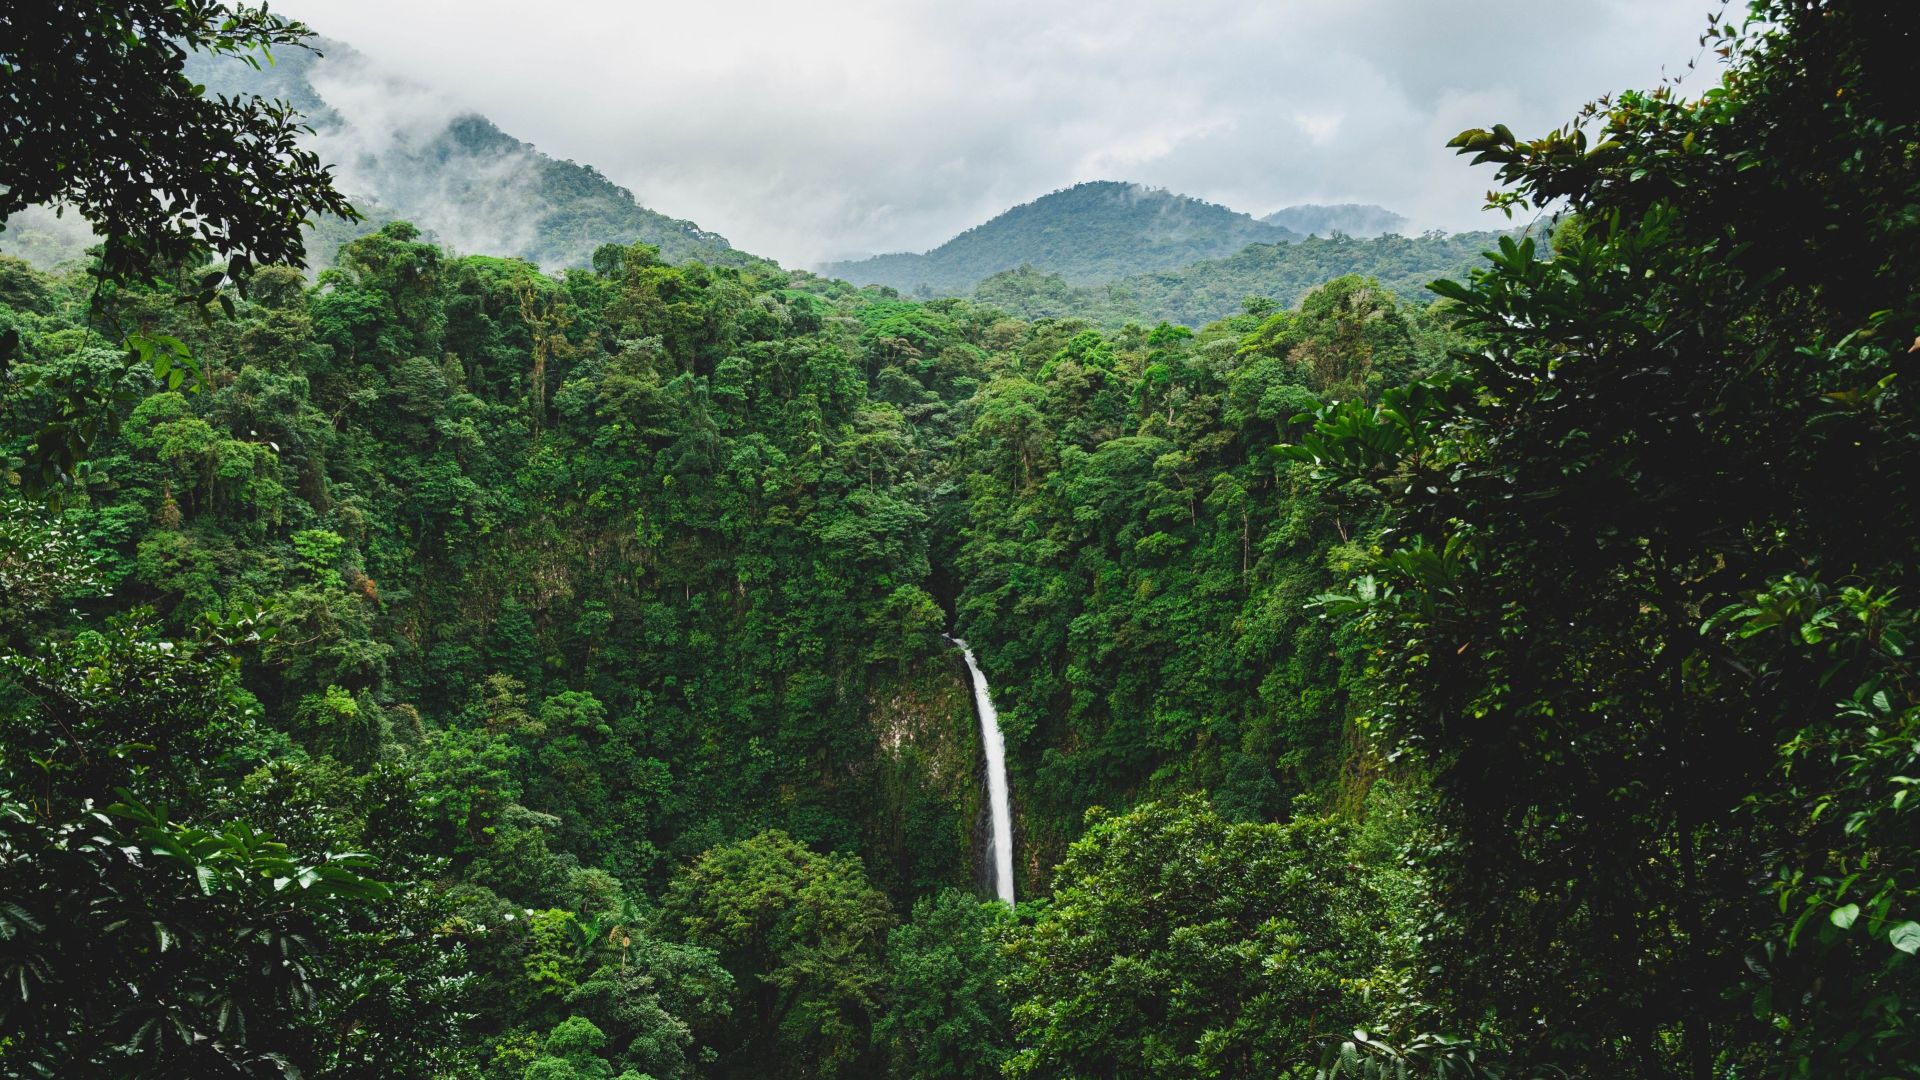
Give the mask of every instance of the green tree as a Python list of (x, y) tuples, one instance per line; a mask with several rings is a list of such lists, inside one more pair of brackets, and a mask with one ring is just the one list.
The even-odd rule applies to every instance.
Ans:
[(653, 939), (622, 920), (605, 926), (596, 937), (619, 942), (620, 958), (604, 962), (566, 997), (568, 1007), (596, 1023), (608, 1036), (611, 1060), (657, 1080), (680, 1080), (697, 1076), (713, 1054), (712, 1047), (730, 1013), (733, 980), (709, 949)]
[(1902, 375), (1917, 331), (1920, 114), (1897, 72), (1917, 15), (1897, 4), (1760, 2), (1744, 25), (1714, 21), (1705, 38), (1727, 62), (1721, 85), (1685, 101), (1669, 86), (1599, 102), (1577, 124), (1529, 141), (1502, 127), (1462, 134), (1456, 146), (1500, 167), (1502, 206), (1568, 204), (1579, 220), (1542, 262), (1530, 241), (1507, 241), (1470, 283), (1435, 285), (1476, 340), (1460, 378), (1389, 393), (1380, 405), (1327, 408), (1292, 453), (1391, 501), (1394, 529), (1354, 590), (1331, 606), (1356, 618), (1377, 658), (1374, 722), (1391, 747), (1416, 754), (1431, 774), (1440, 839), (1429, 858), (1441, 913), (1426, 944), (1440, 1021), (1527, 1066), (1592, 1075), (1914, 1076), (1920, 1044), (1907, 1002), (1920, 990), (1920, 855), (1901, 819), (1920, 695), (1904, 656), (1917, 573), (1912, 548), (1920, 431)]
[(614, 1075), (611, 1066), (600, 1054), (607, 1041), (605, 1034), (587, 1018), (575, 1016), (563, 1021), (550, 1032), (544, 1041), (541, 1055), (530, 1064), (523, 1075), (523, 1080), (608, 1080)]
[(1401, 385), (1422, 372), (1416, 370), (1423, 352), (1416, 337), (1418, 318), (1410, 318), (1396, 298), (1373, 279), (1348, 274), (1309, 291), (1302, 300), (1298, 311), (1271, 314), (1241, 346), (1241, 354), (1270, 355), (1287, 360), (1309, 387), (1322, 396), (1337, 399), (1377, 395), (1383, 388)]
[[(305, 26), (247, 4), (142, 0), (135, 3), (45, 5), (11, 2), (0, 8), (0, 174), (8, 178), (0, 197), (0, 226), (26, 207), (48, 204), (77, 211), (103, 237), (97, 274), (106, 282), (152, 281), (180, 267), (192, 268), (209, 249), (227, 261), (184, 289), (182, 299), (211, 304), (224, 278), (242, 283), (254, 265), (304, 263), (303, 225), (320, 214), (359, 218), (315, 153), (299, 144), (306, 129), (289, 105), (260, 98), (210, 98), (182, 70), (189, 51), (258, 64), (276, 48), (304, 48), (311, 33)], [(59, 402), (56, 415), (42, 416), (21, 475), (28, 490), (36, 493), (68, 477), (101, 431), (112, 428), (122, 399), (111, 386), (84, 380), (49, 380)], [(128, 338), (129, 357), (152, 363), (154, 375), (180, 386), (189, 349), (177, 338), (143, 330)], [(0, 327), (0, 373), (19, 356), (20, 334)]]
[[(368, 878), (376, 860), (365, 852), (281, 843), (243, 819), (225, 816), (212, 796), (259, 747), (252, 700), (237, 684), (232, 647), (246, 625), (211, 626), (204, 641), (167, 640), (149, 623), (124, 620), (0, 660), (0, 976), (0, 1017), (12, 1034), (0, 1046), (0, 1064), (10, 1071), (48, 1075), (115, 1074), (279, 1075), (332, 1062), (343, 1048), (327, 1025), (336, 1020), (361, 1026), (351, 1051), (373, 1071), (440, 1059), (452, 1032), (443, 1012), (455, 1004), (432, 960), (409, 969), (395, 962), (427, 927), (395, 907), (391, 888)], [(368, 1006), (382, 985), (414, 995), (415, 1039), (390, 1039), (393, 1016)], [(370, 932), (375, 918), (403, 921), (397, 935)]]
[(125, 279), (145, 273), (151, 259), (179, 260), (207, 245), (236, 257), (236, 269), (252, 263), (299, 263), (304, 254), (301, 226), (311, 214), (355, 215), (317, 155), (297, 142), (306, 131), (288, 105), (258, 98), (211, 99), (182, 72), (187, 52), (202, 52), (256, 64), (275, 48), (303, 48), (311, 33), (305, 26), (247, 4), (148, 1), (128, 4), (9, 5), (1, 14), (0, 169), (10, 179), (0, 198), (0, 223), (29, 205), (71, 205), (104, 236), (103, 265), (108, 276)]
[(1010, 971), (1001, 936), (1013, 924), (1010, 909), (998, 901), (984, 902), (967, 892), (948, 888), (915, 903), (910, 921), (892, 930), (887, 943), (887, 1004), (875, 1037), (886, 1048), (893, 1076), (918, 1080), (964, 1080), (997, 1076), (1011, 1049), (1010, 1006), (1000, 984)]
[(1359, 987), (1388, 958), (1385, 914), (1370, 873), (1353, 861), (1344, 832), (1327, 821), (1304, 819), (1283, 825), (1227, 822), (1196, 798), (1174, 804), (1147, 803), (1122, 816), (1089, 811), (1090, 828), (1070, 849), (1055, 878), (1054, 894), (1030, 926), (1017, 927), (1009, 937), (1012, 971), (1007, 979), (1017, 1048), (1005, 1071), (1013, 1077), (1306, 1077), (1321, 1055), (1320, 1039), (1368, 1022), (1372, 1012)]
[(868, 886), (859, 859), (842, 854), (819, 855), (782, 832), (770, 831), (740, 842), (713, 848), (675, 879), (661, 902), (661, 927), (669, 935), (716, 950), (744, 994), (743, 1008), (735, 1013), (750, 1026), (736, 1035), (743, 1043), (727, 1061), (739, 1074), (822, 1077), (856, 1075), (871, 1062), (869, 1043), (884, 977), (880, 955), (885, 932), (894, 921), (883, 896)]

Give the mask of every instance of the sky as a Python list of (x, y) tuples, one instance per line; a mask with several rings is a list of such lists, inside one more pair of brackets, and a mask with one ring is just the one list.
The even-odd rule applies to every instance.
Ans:
[(738, 0), (732, 3), (636, 0), (282, 0), (275, 7), (555, 156), (594, 165), (650, 207), (724, 234), (738, 247), (796, 266), (884, 251), (925, 250), (1009, 207), (1084, 180), (1126, 180), (1171, 189), (1258, 215), (1299, 202), (1374, 202), (1407, 216), (1416, 229), (1498, 228), (1503, 219), (1479, 210), (1493, 172), (1468, 166), (1443, 145), (1462, 129), (1504, 123), (1523, 136), (1567, 122), (1584, 101), (1623, 88), (1649, 88), (1699, 62), (1682, 86), (1696, 91), (1715, 77), (1697, 38), (1717, 0), (1115, 0), (875, 0)]

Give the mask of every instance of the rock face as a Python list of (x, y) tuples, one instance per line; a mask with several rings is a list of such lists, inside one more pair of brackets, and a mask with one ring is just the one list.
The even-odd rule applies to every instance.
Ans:
[(877, 742), (870, 790), (875, 801), (868, 819), (867, 850), (874, 853), (869, 872), (879, 881), (896, 882), (910, 890), (971, 883), (984, 895), (991, 895), (991, 882), (982, 857), (990, 837), (984, 766), (966, 669), (958, 653), (950, 650), (874, 680), (866, 712)]

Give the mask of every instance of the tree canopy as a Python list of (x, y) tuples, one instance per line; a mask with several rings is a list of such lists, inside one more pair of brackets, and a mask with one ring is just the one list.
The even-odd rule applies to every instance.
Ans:
[(1917, 1059), (1906, 1000), (1920, 973), (1911, 845), (1895, 838), (1920, 702), (1906, 666), (1916, 425), (1900, 376), (1915, 338), (1916, 114), (1889, 50), (1914, 31), (1912, 14), (1877, 4), (1759, 4), (1745, 25), (1716, 24), (1706, 37), (1729, 61), (1722, 85), (1686, 101), (1666, 87), (1597, 103), (1590, 124), (1523, 141), (1502, 127), (1462, 134), (1455, 145), (1500, 169), (1506, 204), (1565, 204), (1573, 219), (1544, 263), (1528, 241), (1511, 241), (1468, 281), (1435, 286), (1478, 347), (1455, 376), (1324, 409), (1291, 454), (1388, 501), (1396, 527), (1352, 593), (1326, 601), (1354, 617), (1374, 648), (1372, 722), (1387, 741), (1427, 761), (1444, 845), (1431, 860), (1440, 915), (1430, 947), (1443, 1013), (1463, 1032), (1485, 1024), (1522, 1061), (1580, 1071), (1707, 1077), (1756, 1069), (1788, 1075), (1908, 1075)]
[[(1045, 314), (973, 298), (911, 299), (754, 261), (673, 264), (648, 244), (604, 243), (574, 270), (448, 251), (405, 220), (349, 240), (320, 274), (259, 265), (223, 320), (198, 317), (217, 272), (164, 224), (109, 312), (194, 369), (138, 364), (104, 329), (100, 276), (0, 260), (0, 331), (14, 349), (0, 405), (0, 1075), (525, 1078), (969, 1077), (1883, 1077), (1916, 1075), (1920, 862), (1911, 821), (1920, 711), (1912, 664), (1917, 431), (1905, 378), (1919, 338), (1915, 104), (1902, 65), (1920, 16), (1864, 1), (1757, 2), (1747, 23), (1711, 23), (1719, 86), (1620, 93), (1538, 140), (1495, 126), (1455, 140), (1500, 175), (1493, 203), (1547, 215), (1551, 227), (1479, 238), (1487, 258), (1420, 298), (1397, 279), (1450, 240), (1370, 242), (1392, 268), (1354, 274), (1347, 239), (1289, 244), (1291, 293), (1214, 290), (1219, 318), (1136, 320), (1044, 280)], [(993, 901), (981, 875), (988, 821), (972, 685), (945, 633), (969, 640), (997, 705), (1012, 783), (1017, 907)], [(293, 44), (294, 23), (188, 3), (215, 50)], [(88, 47), (168, 65), (189, 42), (141, 32)], [(37, 497), (50, 429), (73, 455), (57, 505)], [(50, 24), (93, 27), (147, 16), (59, 9)]]

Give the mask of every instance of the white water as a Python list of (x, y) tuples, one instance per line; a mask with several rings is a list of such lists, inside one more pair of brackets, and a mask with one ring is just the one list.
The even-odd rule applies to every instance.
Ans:
[(1014, 902), (1013, 848), (1010, 803), (1004, 744), (986, 679), (966, 642), (956, 638), (948, 638), (960, 649), (971, 676), (987, 771), (992, 833), (990, 852), (994, 888), (1000, 900), (1011, 906)]

